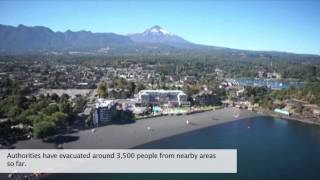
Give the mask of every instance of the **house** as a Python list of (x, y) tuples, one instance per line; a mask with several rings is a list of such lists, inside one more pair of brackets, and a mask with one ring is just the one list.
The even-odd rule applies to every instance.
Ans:
[(195, 76), (185, 76), (183, 82), (186, 83), (193, 84), (193, 83), (197, 82), (197, 80)]
[(314, 116), (315, 117), (320, 118), (320, 108), (318, 109), (314, 108), (312, 111), (312, 112)]
[(267, 74), (267, 78), (274, 79), (281, 79), (281, 74), (274, 72), (268, 72)]
[(128, 89), (113, 88), (109, 88), (107, 89), (108, 93), (108, 97), (110, 98), (117, 99), (126, 98), (130, 92), (129, 91)]
[(263, 78), (267, 75), (266, 74), (264, 71), (260, 70), (256, 73), (258, 74), (258, 78)]

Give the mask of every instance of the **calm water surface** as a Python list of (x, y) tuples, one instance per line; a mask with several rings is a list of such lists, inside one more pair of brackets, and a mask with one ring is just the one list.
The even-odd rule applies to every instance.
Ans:
[(240, 78), (238, 79), (234, 79), (240, 84), (238, 85), (245, 86), (266, 86), (271, 88), (272, 89), (287, 89), (290, 87), (301, 88), (305, 85), (304, 84), (303, 82), (287, 81), (274, 80), (266, 79), (262, 79), (244, 78)]
[(181, 180), (202, 179), (294, 179), (304, 179), (308, 180), (315, 179), (320, 179), (320, 127), (313, 125), (279, 119), (275, 119), (266, 117), (243, 120), (219, 125), (195, 131), (149, 143), (138, 147), (147, 149), (160, 148), (166, 149), (177, 148), (185, 149), (188, 148), (193, 149), (200, 148), (217, 149), (221, 148), (225, 149), (230, 148), (238, 150), (238, 174), (58, 174), (44, 178), (49, 180), (54, 179), (86, 179), (91, 180), (102, 179), (106, 180), (115, 179), (155, 180), (160, 179), (177, 179)]

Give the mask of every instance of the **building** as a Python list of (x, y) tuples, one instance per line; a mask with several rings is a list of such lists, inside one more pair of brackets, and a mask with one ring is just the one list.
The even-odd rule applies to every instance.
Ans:
[(93, 114), (93, 121), (94, 125), (99, 124), (103, 124), (111, 121), (113, 116), (116, 112), (116, 105), (117, 105), (116, 101), (113, 100), (109, 100), (101, 98), (97, 101), (95, 110)]
[(193, 84), (193, 83), (197, 82), (197, 80), (195, 76), (185, 76), (183, 82), (186, 83)]
[(312, 114), (313, 112), (314, 117), (319, 118), (320, 118), (320, 108), (314, 108), (316, 109), (312, 109)]
[(289, 116), (290, 114), (287, 110), (281, 109), (276, 108), (274, 111), (280, 114), (284, 115)]
[(109, 88), (107, 89), (108, 93), (108, 96), (109, 98), (118, 99), (126, 98), (130, 92), (129, 91), (128, 89), (113, 88)]
[(166, 104), (173, 106), (179, 106), (188, 105), (191, 103), (186, 99), (188, 98), (186, 94), (183, 91), (179, 90), (141, 90), (138, 94), (137, 101), (142, 104), (145, 105), (151, 104), (155, 105), (159, 105)]
[(274, 79), (281, 79), (281, 75), (279, 73), (273, 72), (268, 72), (267, 74), (267, 78)]
[(258, 74), (258, 78), (264, 78), (266, 75), (265, 71), (260, 70), (256, 73)]
[(192, 96), (193, 101), (195, 105), (205, 106), (214, 105), (220, 105), (222, 104), (217, 96), (215, 95), (210, 91), (203, 91), (199, 93)]

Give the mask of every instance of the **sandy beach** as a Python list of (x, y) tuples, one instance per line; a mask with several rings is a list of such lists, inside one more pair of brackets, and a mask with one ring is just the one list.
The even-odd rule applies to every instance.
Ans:
[[(63, 135), (59, 137), (64, 143), (63, 148), (68, 149), (98, 149), (100, 148), (105, 149), (130, 148), (160, 139), (196, 130), (219, 124), (252, 117), (263, 116), (254, 112), (245, 110), (238, 110), (234, 108), (225, 108), (220, 110), (204, 112), (190, 115), (172, 116), (165, 116), (138, 120), (133, 123), (127, 124), (115, 124), (97, 128), (95, 132), (88, 130), (80, 131)], [(14, 145), (16, 149), (45, 149), (56, 148), (56, 143), (54, 142), (45, 143), (40, 140), (29, 140), (25, 141), (20, 141)], [(189, 124), (185, 123), (188, 119)], [(239, 116), (234, 116), (239, 113)]]
[[(42, 140), (36, 139), (21, 141), (19, 141), (12, 146), (16, 149), (56, 149), (58, 144), (63, 142), (63, 149), (126, 149), (164, 138), (212, 126), (233, 121), (261, 116), (265, 116), (262, 114), (258, 114), (254, 112), (246, 110), (240, 110), (236, 108), (227, 108), (214, 111), (209, 111), (190, 115), (170, 116), (163, 116), (138, 120), (129, 124), (117, 124), (109, 125), (97, 128), (93, 134), (91, 129), (88, 130), (78, 131), (58, 136), (57, 141), (47, 142), (43, 142)], [(0, 174), (0, 179), (9, 179), (7, 174)]]

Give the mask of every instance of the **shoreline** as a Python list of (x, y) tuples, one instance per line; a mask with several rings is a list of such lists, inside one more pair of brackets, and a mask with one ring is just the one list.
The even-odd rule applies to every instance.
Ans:
[[(266, 115), (246, 110), (239, 110), (236, 108), (226, 108), (222, 109), (187, 115), (171, 116), (163, 116), (143, 119), (127, 124), (113, 124), (97, 128), (94, 133), (89, 129), (67, 134), (60, 135), (60, 143), (64, 143), (63, 148), (66, 149), (120, 149), (126, 149), (134, 147), (164, 138), (216, 125), (233, 121), (255, 117), (266, 116)], [(20, 141), (13, 145), (17, 149), (56, 149), (56, 142), (42, 142), (42, 140), (33, 139), (33, 140)], [(239, 114), (239, 117), (234, 117), (235, 113)], [(187, 119), (190, 123), (189, 125), (186, 123)]]
[[(233, 121), (261, 116), (260, 115), (246, 110), (240, 111), (240, 116), (237, 118), (233, 117), (234, 111), (238, 111), (232, 107), (215, 111), (210, 111), (188, 115), (170, 116), (162, 116), (144, 119), (139, 120), (131, 124), (111, 125), (98, 128), (95, 133), (90, 132), (92, 130), (80, 132), (80, 141), (76, 141), (66, 144), (63, 148), (70, 149), (79, 148), (94, 149), (99, 148), (118, 149), (125, 148), (123, 149), (133, 148), (147, 143), (166, 138), (216, 125)], [(190, 123), (189, 125), (186, 123), (187, 119)], [(82, 138), (83, 142), (80, 142)]]
[(273, 112), (269, 111), (265, 111), (261, 113), (265, 114), (263, 115), (269, 116), (275, 118), (279, 118), (293, 121), (297, 121), (303, 123), (309, 124), (316, 125), (320, 126), (320, 121), (318, 122), (313, 121), (309, 119), (301, 117), (286, 116), (282, 116), (279, 114), (277, 114)]
[[(220, 109), (213, 111), (207, 111), (193, 114), (174, 116), (170, 115), (153, 117), (138, 120), (132, 123), (124, 124), (112, 124), (96, 128), (94, 133), (91, 129), (72, 132), (67, 134), (59, 135), (56, 141), (44, 142), (38, 139), (19, 141), (12, 145), (17, 149), (56, 149), (58, 144), (63, 144), (63, 149), (126, 149), (136, 147), (154, 141), (205, 128), (229, 122), (256, 117), (266, 117), (279, 118), (287, 120), (291, 120), (309, 124), (320, 125), (320, 123), (303, 119), (299, 119), (291, 117), (285, 117), (269, 112), (263, 112), (259, 113), (252, 111), (239, 109), (232, 107)], [(239, 117), (235, 117), (234, 114), (239, 114)], [(190, 124), (185, 123), (188, 120)]]
[(275, 115), (271, 116), (273, 115), (269, 115), (274, 118), (279, 118), (293, 121), (300, 122), (302, 123), (315, 125), (320, 126), (320, 122), (315, 122), (307, 119), (301, 118), (303, 119), (299, 119), (295, 117), (292, 117), (288, 116), (290, 117), (282, 116), (279, 117)]
[[(177, 135), (217, 125), (235, 121), (257, 117), (262, 117), (266, 115), (246, 110), (239, 110), (236, 108), (226, 108), (218, 110), (202, 112), (188, 115), (170, 116), (171, 115), (142, 119), (130, 124), (109, 125), (97, 128), (94, 133), (89, 129), (67, 134), (59, 135), (62, 137), (67, 137), (63, 147), (65, 149), (128, 149), (133, 148), (158, 140), (165, 138), (169, 138)], [(19, 141), (12, 145), (17, 149), (56, 149), (56, 143), (52, 142), (44, 142), (38, 139), (33, 139), (31, 140)], [(34, 177), (31, 179), (40, 179), (53, 174), (44, 174), (39, 177)], [(0, 178), (9, 179), (7, 174), (0, 174)], [(234, 115), (236, 111), (240, 115), (236, 119)], [(189, 126), (186, 122), (186, 119), (190, 121)], [(152, 129), (148, 131), (147, 126)]]
[[(63, 147), (65, 149), (123, 149), (138, 148), (148, 143), (194, 131), (212, 127), (217, 125), (240, 120), (262, 117), (266, 117), (279, 118), (289, 120), (298, 121), (302, 123), (315, 124), (304, 120), (300, 120), (287, 117), (280, 117), (275, 114), (265, 113), (267, 112), (259, 113), (247, 110), (240, 110), (237, 108), (227, 108), (187, 115), (173, 116), (164, 116), (142, 119), (130, 124), (113, 124), (97, 128), (94, 133), (89, 129), (62, 135), (62, 137), (68, 137)], [(16, 149), (56, 149), (56, 144), (52, 142), (49, 143), (34, 139), (34, 140), (19, 141), (14, 145)], [(50, 174), (45, 174), (37, 178), (41, 178), (52, 175)], [(8, 179), (7, 175), (3, 176), (5, 174), (0, 174), (0, 177)], [(239, 117), (235, 117), (234, 114), (239, 114)], [(73, 141), (71, 137), (77, 137)], [(188, 120), (190, 124), (185, 123)], [(152, 128), (149, 131), (147, 127)]]

